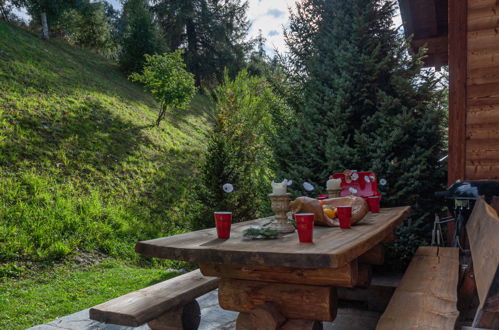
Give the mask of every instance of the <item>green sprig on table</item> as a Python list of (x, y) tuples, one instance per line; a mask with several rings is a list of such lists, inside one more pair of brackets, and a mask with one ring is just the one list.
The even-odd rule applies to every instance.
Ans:
[(244, 229), (243, 235), (245, 239), (274, 239), (278, 238), (278, 231), (274, 229), (266, 227), (251, 227), (245, 230)]

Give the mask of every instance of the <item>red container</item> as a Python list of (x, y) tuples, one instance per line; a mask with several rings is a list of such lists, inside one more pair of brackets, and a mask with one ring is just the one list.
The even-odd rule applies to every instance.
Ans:
[(218, 237), (220, 239), (228, 239), (230, 236), (230, 231), (232, 220), (232, 212), (214, 212), (214, 215), (215, 221)]
[(350, 206), (338, 206), (337, 209), (337, 215), (339, 220), (340, 226), (340, 228), (346, 229), (351, 228), (352, 207)]
[(323, 200), (329, 198), (329, 195), (327, 194), (321, 194), (317, 197), (315, 198), (318, 200)]
[(300, 242), (305, 243), (309, 243), (313, 242), (314, 213), (300, 213), (295, 215), (296, 225)]
[(381, 196), (371, 196), (366, 199), (369, 206), (370, 211), (373, 213), (379, 213), (380, 211), (380, 204)]

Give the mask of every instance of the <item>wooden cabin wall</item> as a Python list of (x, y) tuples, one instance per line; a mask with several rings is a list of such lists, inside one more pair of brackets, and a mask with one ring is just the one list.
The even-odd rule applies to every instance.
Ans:
[(499, 0), (468, 0), (467, 13), (467, 68), (466, 87), (465, 146), (464, 179), (499, 179)]

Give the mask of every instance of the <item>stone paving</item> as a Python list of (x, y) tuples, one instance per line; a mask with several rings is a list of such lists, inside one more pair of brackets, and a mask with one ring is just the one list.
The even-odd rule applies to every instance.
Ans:
[[(218, 305), (217, 290), (197, 298), (201, 308), (201, 319), (200, 330), (210, 330), (214, 329), (225, 330), (235, 329), (235, 320), (238, 313), (224, 310)], [(88, 309), (76, 313), (59, 318), (47, 324), (40, 325), (30, 328), (30, 330), (58, 330), (62, 329), (75, 330), (146, 330), (151, 329), (146, 325), (139, 327), (127, 327), (101, 323), (89, 319)], [(364, 330), (375, 329), (380, 313), (353, 308), (339, 308), (336, 320), (332, 323), (328, 322), (324, 322), (324, 330), (338, 330), (342, 329), (353, 330)]]

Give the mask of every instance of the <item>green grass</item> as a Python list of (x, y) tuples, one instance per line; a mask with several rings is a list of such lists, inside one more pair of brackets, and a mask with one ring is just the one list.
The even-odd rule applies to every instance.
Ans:
[(0, 329), (24, 329), (37, 324), (46, 323), (58, 317), (72, 313), (103, 302), (126, 293), (148, 286), (175, 276), (178, 273), (155, 269), (143, 269), (123, 266), (112, 262), (106, 262), (83, 270), (75, 270), (70, 267), (63, 267), (35, 279), (23, 280), (0, 284)]
[(81, 251), (98, 251), (114, 257), (129, 260), (139, 260), (133, 249), (135, 241), (176, 233), (188, 229), (198, 205), (193, 189), (199, 169), (199, 161), (205, 150), (206, 133), (210, 126), (210, 104), (206, 98), (197, 96), (188, 110), (175, 111), (158, 127), (152, 126), (158, 111), (158, 105), (139, 86), (128, 81), (113, 63), (102, 57), (58, 41), (44, 42), (26, 31), (0, 21), (0, 276), (13, 276), (12, 265), (20, 261), (39, 261), (58, 260)]
[[(152, 125), (158, 113), (158, 105), (141, 87), (128, 81), (113, 63), (102, 57), (56, 40), (42, 41), (30, 33), (0, 21), (0, 329), (22, 329), (83, 309), (174, 275), (158, 269), (137, 267), (143, 265), (163, 267), (176, 264), (140, 258), (134, 251), (135, 241), (169, 235), (188, 230), (200, 206), (195, 194), (200, 161), (206, 150), (206, 132), (211, 128), (210, 103), (204, 96), (196, 96), (188, 110), (179, 110), (169, 114), (159, 127)], [(124, 266), (106, 262), (102, 265), (80, 267), (74, 260), (84, 255), (97, 255), (97, 261), (108, 255)]]

